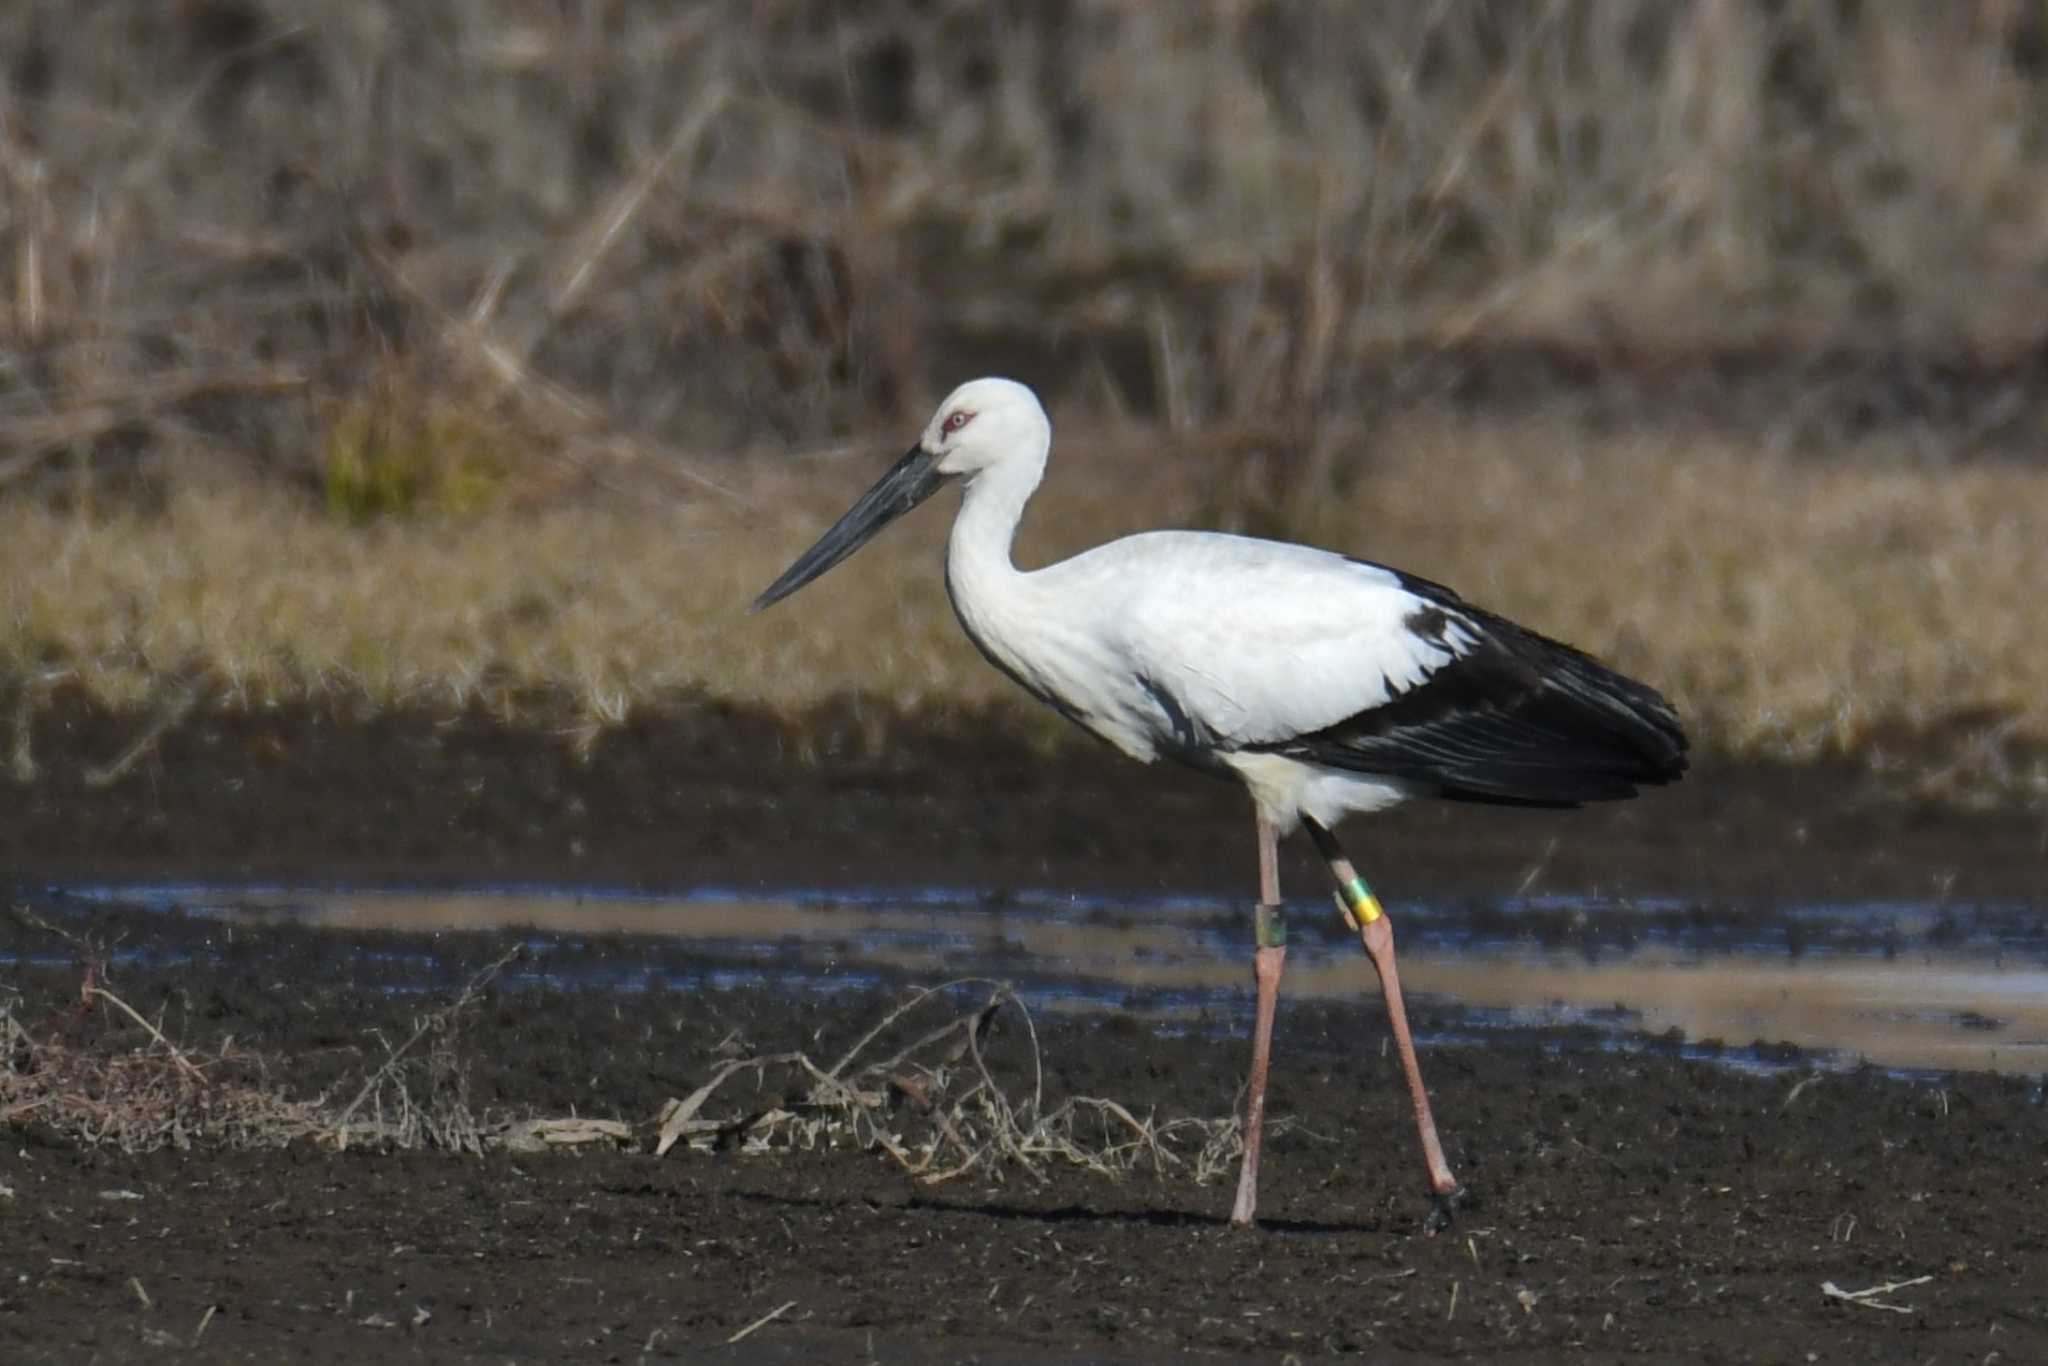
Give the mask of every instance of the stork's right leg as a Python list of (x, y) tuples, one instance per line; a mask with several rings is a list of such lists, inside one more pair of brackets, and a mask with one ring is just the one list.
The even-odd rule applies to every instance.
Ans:
[(1258, 821), (1261, 900), (1255, 911), (1255, 969), (1257, 1000), (1251, 1069), (1248, 1085), (1240, 1181), (1231, 1218), (1233, 1225), (1250, 1226), (1255, 1220), (1262, 1125), (1278, 988), (1286, 955), (1277, 872), (1277, 831), (1261, 814)]
[(1392, 1031), (1410, 1094), (1412, 1109), (1434, 1204), (1424, 1230), (1432, 1234), (1449, 1225), (1451, 1213), (1464, 1195), (1445, 1160), (1415, 1053), (1398, 975), (1391, 922), (1330, 831), (1312, 818), (1303, 817), (1305, 825), (1325, 859), (1337, 884), (1339, 903), (1349, 923), (1355, 928), (1380, 980)]

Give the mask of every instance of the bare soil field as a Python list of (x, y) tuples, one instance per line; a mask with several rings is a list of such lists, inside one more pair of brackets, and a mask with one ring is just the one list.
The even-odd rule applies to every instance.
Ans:
[[(1256, 1361), (1363, 1353), (1376, 1360), (2027, 1362), (2048, 1353), (2039, 1086), (1972, 1076), (1917, 1087), (1859, 1074), (1806, 1088), (1668, 1060), (1554, 1056), (1543, 1047), (1433, 1057), (1440, 1110), (1452, 1118), (1453, 1152), (1484, 1199), (1449, 1235), (1424, 1239), (1396, 1075), (1358, 1040), (1363, 1017), (1339, 1019), (1286, 1018), (1279, 1086), (1303, 1125), (1270, 1146), (1266, 1227), (1249, 1234), (1226, 1226), (1227, 1188), (1050, 1169), (1046, 1178), (923, 1188), (873, 1152), (761, 1157), (631, 1152), (486, 1157), (281, 1150), (125, 1155), (11, 1136), (0, 1337), (10, 1361), (155, 1360), (169, 1348), (206, 1361), (647, 1360), (1126, 1361), (1201, 1354)], [(1236, 1085), (1235, 1047), (1084, 1028), (1046, 1039), (1069, 1085), (1108, 1090), (1164, 1111), (1227, 1106)], [(610, 1002), (527, 998), (500, 1011), (483, 1044), (532, 1070), (587, 1069)], [(783, 1001), (741, 995), (677, 1009), (691, 1029), (666, 1041), (664, 1071), (734, 1027), (775, 1036), (791, 1026)], [(1928, 1276), (1872, 1305), (1828, 1296)], [(784, 1304), (783, 1316), (735, 1344), (734, 1335)], [(224, 1024), (264, 1004), (221, 1000)]]
[[(563, 736), (509, 732), (484, 719), (276, 712), (199, 715), (169, 729), (113, 783), (75, 776), (132, 746), (138, 721), (58, 699), (35, 736), (47, 775), (0, 814), (0, 861), (25, 913), (2, 917), (15, 1086), (66, 1060), (155, 1069), (157, 1102), (193, 1126), (190, 1148), (79, 1139), (77, 1110), (10, 1109), (0, 1168), (0, 1352), (10, 1360), (567, 1360), (1145, 1361), (1200, 1353), (1226, 1359), (1791, 1361), (2028, 1361), (2048, 1355), (2048, 1116), (2039, 1079), (1811, 1071), (1787, 1048), (1764, 1074), (1679, 1057), (1665, 1039), (1616, 1050), (1562, 1029), (1431, 1051), (1426, 1063), (1451, 1154), (1477, 1200), (1447, 1236), (1425, 1238), (1412, 1138), (1378, 1007), (1283, 1006), (1261, 1231), (1227, 1228), (1228, 1182), (1196, 1183), (1188, 1160), (1115, 1178), (1056, 1161), (1000, 1163), (933, 1185), (852, 1140), (756, 1153), (734, 1132), (654, 1157), (656, 1117), (737, 1056), (800, 1049), (835, 1057), (903, 997), (901, 980), (806, 999), (762, 990), (627, 993), (470, 983), (516, 942), (507, 934), (340, 934), (138, 911), (37, 891), (49, 879), (140, 877), (523, 879), (620, 885), (886, 886), (905, 875), (969, 885), (1240, 889), (1251, 861), (1238, 794), (1191, 776), (1174, 782), (1081, 747), (1052, 764), (961, 719), (859, 750), (860, 725), (807, 718), (842, 761), (825, 770), (774, 757), (785, 723), (721, 707), (632, 726), (579, 760)], [(1698, 889), (1702, 898), (1928, 896), (1935, 875), (1960, 899), (2038, 897), (2040, 817), (1901, 804), (1849, 769), (1713, 770), (1632, 807), (1555, 817), (1418, 807), (1359, 830), (1397, 919), (1402, 887), (1502, 895), (1538, 867), (1548, 886)], [(203, 1127), (233, 1085), (340, 1105), (415, 1037), (414, 1100), (493, 1124), (569, 1114), (625, 1124), (629, 1137), (534, 1153), (335, 1141), (313, 1128), (280, 1146)], [(1241, 1082), (1244, 1042), (1218, 1031), (1167, 1032), (1115, 1015), (1035, 1022), (1046, 1097), (1102, 1096), (1158, 1123), (1229, 1117)], [(726, 1083), (745, 1114), (804, 1109), (816, 1099), (773, 1073)], [(1007, 1008), (988, 1023), (987, 1056), (1014, 1065), (1031, 1038)], [(602, 957), (615, 947), (594, 935), (550, 942), (547, 952)], [(1456, 1029), (1455, 1008), (1423, 1002), (1421, 1029)], [(153, 1028), (205, 1077), (183, 1082)], [(890, 1122), (919, 1122), (905, 1091)]]

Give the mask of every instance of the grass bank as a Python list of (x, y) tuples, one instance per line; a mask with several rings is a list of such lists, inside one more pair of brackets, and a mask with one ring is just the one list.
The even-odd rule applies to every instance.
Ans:
[[(2048, 741), (2048, 645), (2024, 608), (2048, 577), (2048, 471), (2003, 462), (1934, 471), (1879, 449), (1830, 460), (1760, 455), (1730, 439), (1598, 432), (1576, 421), (1410, 417), (1374, 434), (1368, 458), (1339, 465), (1246, 452), (1230, 442), (1133, 428), (1062, 432), (1049, 478), (1018, 545), (1021, 563), (1039, 564), (1120, 533), (1167, 524), (1281, 533), (1417, 571), (1657, 683), (1680, 707), (1705, 751), (1735, 757), (1880, 754), (1901, 737), (1944, 737), (1930, 750), (1998, 785), (2040, 791), (2044, 775), (2010, 756)], [(43, 685), (70, 680), (115, 706), (154, 707), (205, 684), (209, 705), (244, 706), (316, 696), (521, 713), (535, 695), (567, 700), (578, 724), (601, 728), (677, 691), (795, 711), (855, 691), (891, 712), (1027, 700), (976, 656), (953, 622), (939, 569), (950, 498), (945, 496), (789, 604), (750, 619), (745, 605), (885, 463), (865, 445), (809, 460), (751, 467), (730, 499), (612, 501), (346, 527), (302, 498), (257, 484), (175, 492), (159, 511), (84, 515), (26, 502), (12, 507), (0, 554), (0, 669)]]

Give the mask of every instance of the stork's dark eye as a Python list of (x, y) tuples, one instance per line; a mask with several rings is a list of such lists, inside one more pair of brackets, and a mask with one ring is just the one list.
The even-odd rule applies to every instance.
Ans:
[(961, 431), (974, 416), (972, 412), (961, 410), (952, 413), (946, 417), (942, 425), (942, 432), (948, 435)]

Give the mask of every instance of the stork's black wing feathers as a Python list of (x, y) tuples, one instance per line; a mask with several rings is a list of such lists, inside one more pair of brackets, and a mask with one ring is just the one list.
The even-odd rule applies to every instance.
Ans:
[(1415, 781), (1452, 800), (1560, 807), (1632, 797), (1640, 786), (1668, 783), (1686, 771), (1688, 741), (1674, 711), (1655, 690), (1626, 678), (1585, 653), (1470, 605), (1447, 587), (1403, 575), (1403, 586), (1425, 603), (1406, 620), (1409, 630), (1441, 639), (1455, 621), (1479, 639), (1462, 654), (1410, 690), (1328, 728), (1256, 748), (1324, 765)]

